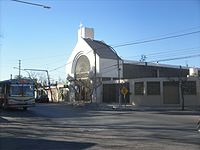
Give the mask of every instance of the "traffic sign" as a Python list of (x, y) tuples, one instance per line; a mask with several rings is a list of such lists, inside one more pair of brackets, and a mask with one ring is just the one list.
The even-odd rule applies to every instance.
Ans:
[(122, 91), (120, 92), (124, 95), (127, 95), (128, 91), (128, 89), (127, 88), (123, 86), (120, 91)]

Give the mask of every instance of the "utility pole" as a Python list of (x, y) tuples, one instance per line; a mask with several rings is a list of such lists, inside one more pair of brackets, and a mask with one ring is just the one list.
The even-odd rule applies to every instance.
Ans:
[(120, 58), (117, 53), (114, 49), (114, 47), (113, 49), (110, 45), (110, 47), (115, 54), (116, 54), (117, 60), (117, 66), (118, 72), (117, 70), (118, 74), (117, 77), (118, 75), (118, 96), (119, 108), (121, 108), (121, 91), (120, 90), (121, 86), (120, 83), (121, 85), (120, 78), (120, 72), (121, 68), (120, 70), (120, 64), (119, 64), (121, 59)]
[[(96, 50), (94, 50), (94, 56), (95, 60), (94, 65), (95, 65), (94, 72), (94, 88), (95, 92), (94, 90), (95, 97), (96, 103), (97, 101), (97, 88), (96, 83), (97, 85), (96, 80), (97, 79), (96, 72), (96, 67), (97, 69), (96, 64)], [(91, 102), (92, 104), (92, 100), (91, 98)]]
[[(117, 64), (118, 68), (117, 66), (118, 72), (118, 96), (119, 104), (119, 108), (121, 108), (121, 98), (120, 85), (121, 84), (120, 81), (120, 69), (119, 62), (119, 58), (117, 58)], [(118, 55), (117, 54), (117, 56), (118, 56)]]
[(185, 110), (185, 106), (184, 97), (184, 89), (183, 84), (182, 71), (182, 66), (180, 66), (179, 71), (179, 89), (180, 93), (181, 105), (182, 110)]
[(21, 60), (19, 60), (19, 78), (21, 78)]

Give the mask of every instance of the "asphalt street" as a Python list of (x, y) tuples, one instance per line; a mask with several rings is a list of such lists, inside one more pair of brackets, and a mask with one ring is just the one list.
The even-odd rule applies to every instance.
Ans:
[(69, 150), (81, 150), (85, 149), (90, 150), (99, 150), (104, 149), (115, 150), (119, 149), (142, 150), (200, 150), (200, 132), (197, 131), (196, 124), (200, 116), (200, 111), (194, 111), (188, 110), (184, 111), (171, 109), (171, 110), (163, 109), (165, 110), (147, 110), (143, 109), (131, 110), (113, 110), (99, 109), (83, 106), (75, 106), (61, 103), (59, 104), (38, 104), (34, 107), (30, 108), (26, 111), (22, 110), (0, 110), (0, 150)]

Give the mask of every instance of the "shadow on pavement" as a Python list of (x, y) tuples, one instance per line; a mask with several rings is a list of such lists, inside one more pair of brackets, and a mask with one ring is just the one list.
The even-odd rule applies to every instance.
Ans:
[(28, 109), (29, 110), (17, 109), (12, 109), (14, 108), (10, 109), (12, 108), (4, 110), (0, 109), (0, 116), (11, 117), (37, 117), (34, 113), (33, 111)]
[(200, 111), (192, 111), (188, 110), (182, 111), (183, 110), (173, 111), (168, 110), (164, 110), (163, 111), (159, 111), (155, 112), (158, 114), (173, 115), (186, 115), (191, 116), (189, 115), (196, 116), (200, 116)]
[(62, 141), (56, 141), (40, 139), (31, 139), (19, 138), (5, 137), (1, 137), (0, 140), (0, 149), (3, 150), (15, 150), (13, 149), (20, 150), (57, 150), (78, 150), (87, 149), (97, 144), (94, 143), (84, 142)]

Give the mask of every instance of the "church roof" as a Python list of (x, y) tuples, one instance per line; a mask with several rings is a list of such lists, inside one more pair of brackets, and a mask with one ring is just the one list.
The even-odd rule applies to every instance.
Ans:
[(96, 50), (97, 55), (101, 58), (112, 59), (117, 59), (119, 58), (115, 52), (114, 52), (110, 46), (101, 41), (95, 40), (93, 40), (89, 38), (84, 38), (84, 39), (89, 46), (94, 50)]

